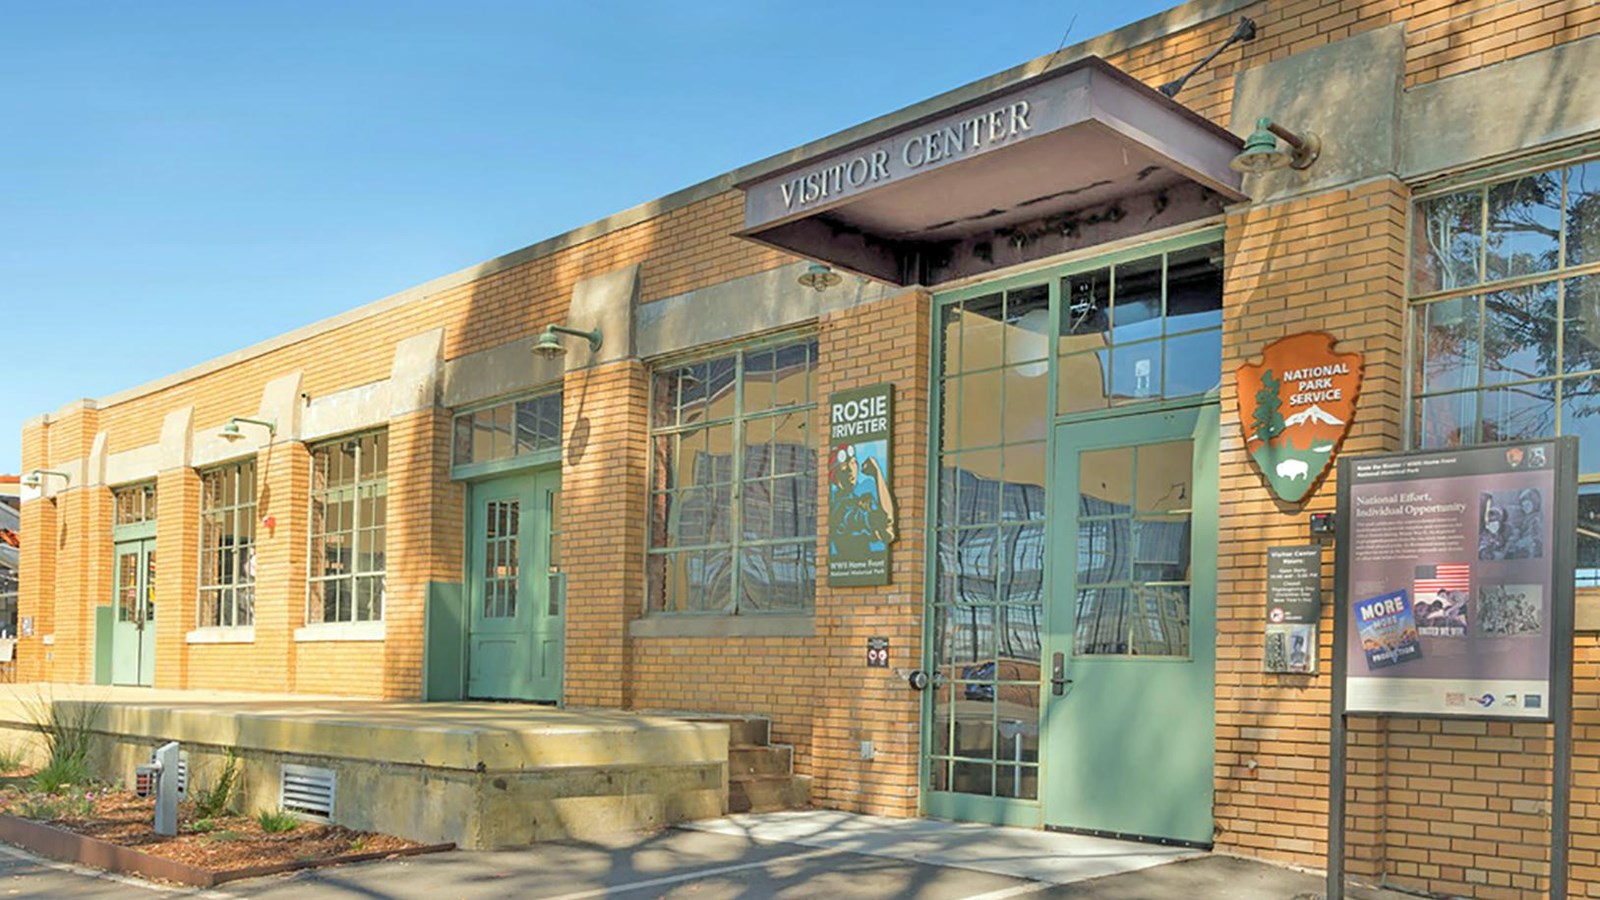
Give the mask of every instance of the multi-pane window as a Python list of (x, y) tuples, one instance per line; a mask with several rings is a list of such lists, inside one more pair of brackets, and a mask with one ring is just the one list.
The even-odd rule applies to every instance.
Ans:
[(560, 448), (562, 413), (562, 396), (559, 391), (457, 415), (454, 421), (454, 464), (458, 466), (499, 461)]
[(379, 621), (383, 616), (385, 577), (387, 434), (382, 431), (333, 441), (313, 448), (310, 518), (310, 567), (307, 623)]
[(1487, 183), (1419, 200), (1415, 206), (1411, 282), (1416, 343), (1413, 385), (1416, 444), (1427, 448), (1573, 434), (1581, 437), (1581, 472), (1600, 473), (1600, 159)]
[(1060, 413), (1076, 413), (1139, 402), (1203, 394), (1219, 385), (1221, 367), (1222, 277), (1220, 244), (1207, 244), (1141, 258), (1068, 276), (1061, 283), (1057, 406)]
[(156, 486), (153, 482), (113, 489), (114, 525), (119, 526), (140, 524), (154, 521), (156, 517)]
[(200, 627), (252, 626), (256, 569), (255, 529), (256, 525), (256, 461), (251, 459), (210, 469), (201, 474), (201, 545), (198, 623)]
[(931, 772), (935, 790), (1036, 799), (1038, 787), (1038, 699), (1044, 600), (1047, 437), (1050, 424), (1050, 284), (1039, 283), (990, 292), (945, 305), (940, 309), (940, 415), (936, 577), (933, 600), (935, 652), (943, 682), (935, 691)]
[(1600, 539), (1587, 523), (1600, 521), (1600, 159), (1589, 159), (1424, 195), (1414, 203), (1411, 253), (1413, 444), (1425, 448), (1570, 435), (1580, 437), (1579, 555), (1577, 577), (1579, 587), (1600, 587)]
[(659, 366), (652, 385), (650, 530), (648, 608), (653, 612), (757, 613), (802, 611), (812, 608), (815, 592), (818, 476), (815, 432), (817, 340), (811, 337), (729, 351), (714, 357)]

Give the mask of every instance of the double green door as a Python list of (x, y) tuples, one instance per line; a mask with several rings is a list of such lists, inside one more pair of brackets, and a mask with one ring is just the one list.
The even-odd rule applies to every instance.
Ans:
[(111, 681), (118, 685), (152, 686), (153, 682), (156, 642), (154, 589), (156, 557), (155, 539), (117, 541), (114, 546), (114, 598), (112, 628)]
[(560, 702), (562, 686), (564, 631), (564, 597), (560, 550), (560, 483), (559, 468), (482, 480), (471, 485), (468, 555), (468, 696), (475, 698)]

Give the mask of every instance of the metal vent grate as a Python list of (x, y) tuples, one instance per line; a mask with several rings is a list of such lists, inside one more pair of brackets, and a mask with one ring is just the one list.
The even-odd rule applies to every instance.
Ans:
[(332, 819), (336, 787), (335, 774), (331, 769), (290, 764), (283, 764), (281, 768), (280, 793), (280, 805), (283, 810), (305, 817), (327, 821)]

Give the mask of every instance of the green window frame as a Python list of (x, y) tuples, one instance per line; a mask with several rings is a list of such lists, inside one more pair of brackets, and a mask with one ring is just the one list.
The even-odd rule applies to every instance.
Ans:
[(309, 561), (306, 624), (383, 621), (386, 595), (387, 464), (387, 430), (379, 430), (322, 443), (311, 448), (310, 526), (308, 530)]
[(646, 612), (652, 615), (806, 613), (815, 608), (819, 437), (816, 432), (818, 339), (811, 333), (781, 337), (656, 364), (652, 370), (650, 440), (650, 502)]
[(245, 627), (254, 625), (256, 557), (257, 465), (254, 457), (201, 471), (199, 600), (197, 614), (197, 627)]

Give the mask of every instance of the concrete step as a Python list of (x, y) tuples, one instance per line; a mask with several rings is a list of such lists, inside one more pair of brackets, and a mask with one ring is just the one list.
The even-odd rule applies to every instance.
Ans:
[(743, 775), (730, 777), (728, 806), (731, 813), (764, 812), (803, 808), (809, 805), (811, 778), (786, 774), (763, 774), (759, 775)]
[(770, 721), (762, 717), (725, 715), (681, 715), (676, 717), (686, 721), (725, 724), (730, 728), (730, 747), (736, 745), (766, 745), (770, 739)]
[(729, 776), (764, 774), (788, 774), (792, 772), (793, 748), (787, 745), (766, 745), (736, 744), (729, 747)]

